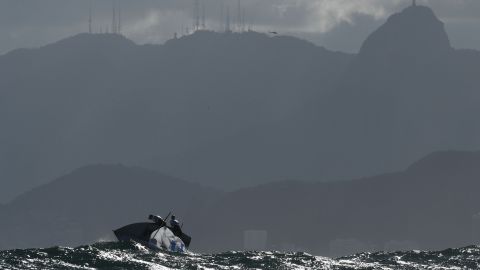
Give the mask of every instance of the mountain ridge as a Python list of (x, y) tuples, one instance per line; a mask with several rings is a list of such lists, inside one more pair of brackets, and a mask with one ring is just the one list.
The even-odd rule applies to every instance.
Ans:
[[(401, 170), (423, 154), (445, 149), (467, 150), (480, 148), (480, 125), (476, 119), (478, 114), (480, 54), (473, 51), (451, 50), (446, 40), (439, 46), (446, 49), (433, 50), (438, 57), (431, 57), (431, 52), (423, 49), (410, 51), (390, 41), (373, 45), (382, 57), (363, 60), (361, 56), (332, 52), (298, 39), (253, 33), (216, 33), (199, 31), (195, 34), (170, 41), (163, 45), (133, 45), (120, 36), (83, 34), (58, 44), (62, 49), (38, 49), (20, 57), (0, 57), (0, 122), (7, 123), (0, 140), (10, 143), (0, 145), (0, 177), (11, 183), (12, 190), (0, 189), (0, 198), (5, 201), (22, 191), (48, 180), (70, 169), (93, 163), (119, 163), (146, 167), (182, 178), (229, 190), (284, 179), (332, 181)], [(399, 32), (413, 37), (411, 23), (425, 20), (431, 22), (416, 29), (424, 33), (432, 28), (437, 41), (444, 38), (443, 26), (428, 8), (416, 7), (395, 15), (385, 25), (385, 29), (399, 28)], [(90, 39), (123, 44), (110, 50), (108, 46), (74, 46), (70, 43), (89, 43)], [(405, 52), (388, 57), (388, 51)], [(414, 44), (420, 40), (413, 38), (406, 43)], [(389, 30), (388, 38), (398, 30)], [(409, 22), (410, 15), (417, 20)]]
[[(110, 240), (114, 240), (110, 232), (114, 229), (130, 223), (146, 220), (148, 214), (168, 214), (159, 211), (173, 211), (187, 222), (198, 217), (196, 213), (191, 210), (200, 210), (223, 193), (217, 190), (163, 175), (151, 170), (135, 167), (129, 167), (118, 165), (94, 165), (83, 167), (23, 194), (19, 196), (4, 207), (0, 213), (2, 233), (2, 239), (1, 248), (12, 247), (32, 248), (33, 247), (59, 245), (79, 245), (86, 242), (95, 242), (105, 237)], [(200, 224), (193, 232), (203, 229)]]
[(452, 50), (443, 22), (440, 21), (429, 7), (416, 5), (408, 7), (402, 11), (391, 15), (384, 24), (370, 35), (361, 47), (359, 54), (361, 56), (365, 54), (371, 57), (376, 54), (393, 53), (401, 50), (416, 53), (444, 53)]
[[(448, 175), (443, 173), (444, 162), (437, 160), (436, 166), (420, 163), (422, 170), (405, 170), (401, 172), (380, 175), (354, 180), (326, 183), (291, 182), (285, 183), (274, 183), (253, 188), (239, 190), (221, 198), (208, 213), (219, 213), (223, 220), (230, 220), (228, 228), (214, 227), (214, 232), (225, 236), (212, 243), (211, 251), (220, 251), (225, 240), (235, 249), (241, 249), (242, 245), (241, 231), (255, 229), (268, 231), (270, 247), (280, 248), (290, 246), (318, 254), (333, 256), (339, 256), (351, 253), (379, 250), (388, 250), (391, 244), (396, 249), (437, 249), (474, 244), (478, 239), (471, 238), (471, 230), (480, 230), (472, 227), (472, 218), (478, 211), (479, 198), (475, 195), (479, 185), (478, 180), (480, 159), (480, 152), (471, 153), (465, 152), (465, 157), (470, 157), (467, 171), (462, 167), (453, 167)], [(429, 156), (444, 155), (454, 160), (459, 156), (450, 152), (438, 152)], [(284, 234), (290, 228), (302, 228), (289, 235)]]
[[(331, 52), (300, 39), (273, 37), (258, 33), (220, 34), (201, 31), (190, 36), (171, 41), (164, 45), (135, 45), (119, 35), (108, 34), (81, 34), (42, 48), (17, 51), (0, 57), (1, 120), (12, 125), (0, 138), (12, 142), (0, 149), (0, 153), (25, 153), (8, 159), (2, 171), (5, 179), (16, 178), (17, 191), (26, 188), (30, 179), (48, 179), (68, 169), (91, 163), (113, 162), (142, 165), (139, 161), (161, 158), (152, 162), (152, 168), (185, 178), (176, 167), (187, 151), (208, 145), (212, 140), (231, 137), (237, 133), (257, 128), (265, 123), (277, 125), (285, 115), (294, 114), (317, 95), (317, 85), (322, 84), (322, 91), (330, 89), (352, 55)], [(50, 161), (42, 165), (36, 161), (40, 152), (49, 152)], [(292, 43), (303, 44), (300, 51), (290, 47)], [(37, 149), (22, 145), (22, 141), (30, 141)], [(211, 181), (222, 183), (226, 177), (222, 175)], [(202, 176), (205, 181), (214, 178)], [(29, 164), (37, 164), (32, 169)]]
[[(295, 181), (277, 182), (244, 188), (231, 192), (222, 192), (174, 178), (169, 178), (150, 170), (119, 165), (95, 165), (78, 169), (20, 197), (0, 209), (0, 235), (3, 239), (1, 249), (21, 247), (43, 247), (53, 245), (77, 245), (95, 242), (113, 229), (129, 223), (144, 220), (148, 214), (165, 214), (160, 212), (173, 210), (185, 224), (185, 228), (194, 238), (193, 250), (203, 252), (243, 249), (243, 232), (247, 230), (266, 230), (268, 234), (268, 249), (287, 250), (301, 250), (323, 255), (336, 256), (370, 250), (388, 250), (390, 245), (400, 249), (424, 248), (435, 249), (473, 244), (469, 229), (473, 223), (479, 201), (476, 191), (479, 187), (480, 167), (480, 152), (445, 151), (433, 153), (414, 163), (404, 171), (345, 181), (326, 183)], [(444, 173), (445, 160), (466, 165), (450, 167), (448, 175)], [(296, 227), (303, 228), (287, 235), (283, 232)]]

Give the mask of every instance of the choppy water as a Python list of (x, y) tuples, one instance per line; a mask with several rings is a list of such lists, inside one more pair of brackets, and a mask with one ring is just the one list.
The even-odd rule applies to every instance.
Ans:
[(419, 251), (384, 253), (364, 253), (352, 256), (335, 259), (314, 256), (304, 253), (254, 252), (228, 252), (210, 255), (196, 254), (178, 254), (155, 252), (146, 249), (140, 245), (132, 243), (98, 243), (93, 245), (74, 248), (57, 247), (45, 249), (36, 249), (0, 251), (0, 269), (155, 269), (329, 269), (336, 270), (359, 269), (371, 270), (408, 269), (480, 269), (480, 247), (475, 246), (457, 249), (451, 249), (435, 252), (423, 252)]

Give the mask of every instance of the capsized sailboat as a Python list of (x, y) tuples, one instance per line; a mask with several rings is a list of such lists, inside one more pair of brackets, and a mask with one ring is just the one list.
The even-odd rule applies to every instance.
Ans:
[(190, 244), (192, 238), (183, 232), (181, 226), (175, 224), (172, 226), (167, 226), (166, 221), (170, 215), (170, 213), (164, 221), (160, 216), (150, 215), (148, 217), (151, 222), (143, 222), (130, 224), (113, 231), (119, 241), (134, 241), (142, 244), (152, 249), (162, 249), (174, 252), (186, 252)]

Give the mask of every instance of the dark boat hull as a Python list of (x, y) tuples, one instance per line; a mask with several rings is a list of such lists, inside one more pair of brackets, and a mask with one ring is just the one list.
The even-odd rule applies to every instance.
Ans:
[(161, 226), (155, 223), (143, 222), (145, 223), (136, 223), (128, 225), (113, 231), (115, 235), (119, 241), (130, 241), (132, 240), (144, 244), (148, 244), (151, 235), (154, 231), (159, 229)]
[[(136, 223), (128, 225), (113, 231), (115, 235), (119, 241), (132, 241), (138, 242), (147, 246), (148, 246), (152, 233), (162, 227), (156, 223), (152, 223), (145, 222), (141, 223)], [(188, 249), (191, 241), (191, 237), (185, 234), (180, 230), (174, 230), (169, 228), (173, 232), (175, 236), (179, 237), (183, 242)]]

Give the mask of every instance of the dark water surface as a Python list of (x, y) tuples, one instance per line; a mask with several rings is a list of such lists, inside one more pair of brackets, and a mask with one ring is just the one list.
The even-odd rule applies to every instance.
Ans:
[(57, 247), (44, 249), (35, 249), (0, 251), (0, 269), (155, 269), (330, 269), (334, 270), (361, 269), (369, 270), (410, 269), (480, 269), (480, 247), (476, 246), (432, 252), (416, 251), (388, 253), (384, 252), (372, 253), (365, 253), (336, 259), (314, 256), (304, 253), (256, 252), (228, 252), (216, 254), (175, 254), (163, 252), (153, 252), (138, 244), (132, 243), (115, 243), (98, 243), (93, 245), (74, 248)]

